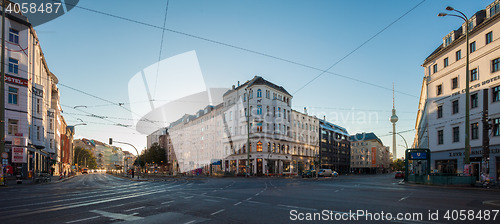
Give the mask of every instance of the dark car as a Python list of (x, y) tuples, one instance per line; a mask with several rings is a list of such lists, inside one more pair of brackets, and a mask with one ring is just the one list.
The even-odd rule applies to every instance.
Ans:
[(302, 175), (303, 179), (305, 177), (309, 178), (317, 176), (316, 175), (316, 171), (314, 170), (305, 170)]
[(401, 171), (397, 171), (395, 174), (395, 179), (403, 179), (405, 177), (405, 173)]

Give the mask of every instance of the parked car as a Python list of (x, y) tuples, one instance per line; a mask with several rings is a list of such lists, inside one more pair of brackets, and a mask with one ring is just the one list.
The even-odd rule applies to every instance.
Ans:
[(335, 171), (334, 170), (332, 174), (334, 177), (338, 177), (339, 174)]
[(331, 169), (320, 169), (318, 173), (318, 176), (329, 177), (330, 177), (334, 174), (333, 173)]
[(395, 174), (395, 179), (403, 179), (405, 177), (405, 173), (401, 171), (397, 171)]
[(316, 171), (314, 170), (305, 170), (302, 174), (303, 179), (305, 177), (309, 178), (317, 176), (316, 175)]

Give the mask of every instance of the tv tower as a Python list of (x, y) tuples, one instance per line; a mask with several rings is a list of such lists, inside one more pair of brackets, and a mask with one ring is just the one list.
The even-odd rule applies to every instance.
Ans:
[(395, 160), (397, 159), (396, 152), (396, 123), (398, 120), (398, 118), (396, 114), (395, 104), (394, 89), (394, 82), (393, 84), (393, 104), (392, 115), (390, 119), (390, 121), (393, 125), (393, 133), (392, 131), (393, 137), (393, 159)]

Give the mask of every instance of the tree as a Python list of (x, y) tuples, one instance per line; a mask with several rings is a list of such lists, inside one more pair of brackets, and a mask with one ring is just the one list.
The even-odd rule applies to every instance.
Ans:
[(154, 143), (150, 148), (143, 151), (141, 155), (139, 155), (134, 163), (134, 165), (139, 165), (139, 160), (141, 168), (146, 163), (165, 164), (167, 161), (166, 155), (166, 151), (165, 149), (160, 147), (158, 143)]
[(398, 159), (394, 161), (391, 164), (392, 170), (395, 171), (403, 171), (405, 168), (405, 164), (404, 160), (400, 159)]
[(96, 159), (92, 152), (89, 150), (85, 149), (81, 147), (75, 147), (74, 150), (74, 159), (73, 161), (80, 166), (85, 166), (86, 164), (86, 167), (91, 169), (95, 169), (97, 168), (97, 164)]

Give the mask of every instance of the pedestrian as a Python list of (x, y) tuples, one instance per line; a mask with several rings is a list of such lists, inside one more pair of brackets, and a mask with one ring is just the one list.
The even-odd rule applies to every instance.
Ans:
[(134, 168), (133, 170), (132, 168), (131, 173), (132, 178), (134, 178)]

